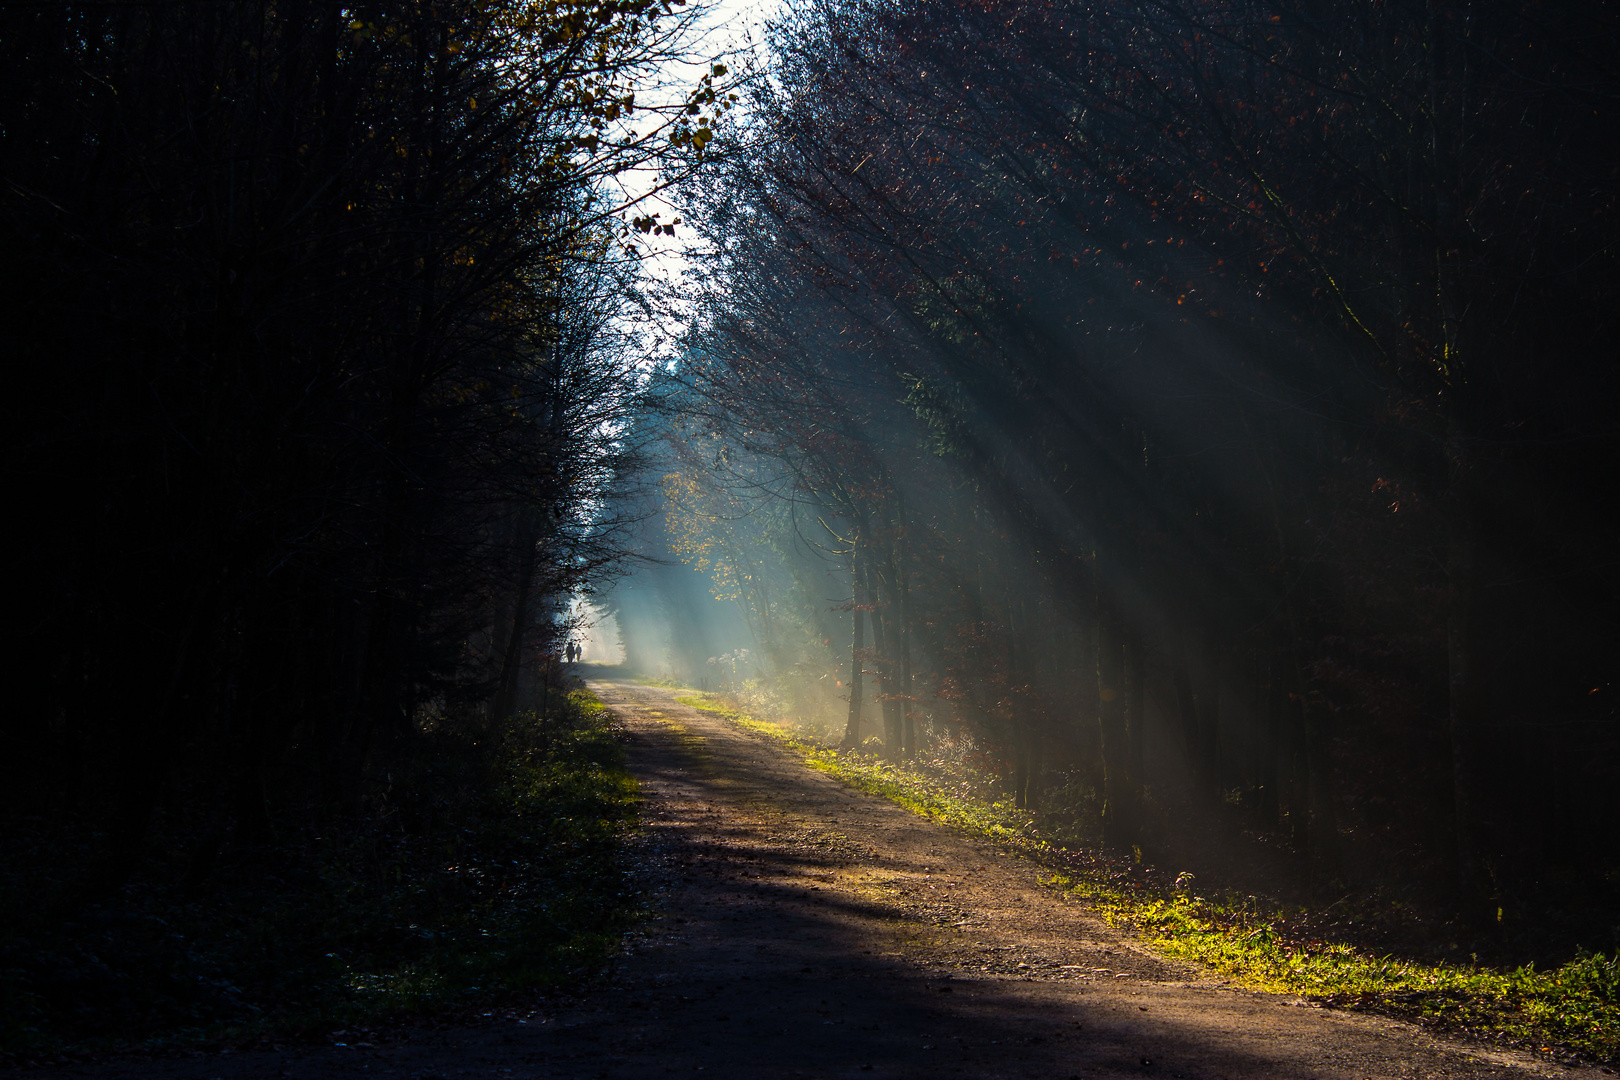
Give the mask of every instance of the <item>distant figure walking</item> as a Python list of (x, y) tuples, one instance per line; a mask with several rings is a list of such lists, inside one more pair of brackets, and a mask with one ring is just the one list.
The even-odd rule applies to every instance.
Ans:
[(571, 664), (577, 660), (583, 650), (571, 640), (567, 644), (566, 651), (567, 662)]

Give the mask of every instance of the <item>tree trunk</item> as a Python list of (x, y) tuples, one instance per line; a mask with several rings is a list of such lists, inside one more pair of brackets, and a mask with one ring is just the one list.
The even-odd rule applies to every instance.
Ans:
[(881, 575), (868, 559), (864, 569), (863, 578), (873, 631), (873, 646), (876, 653), (876, 669), (878, 696), (882, 719), (884, 756), (892, 760), (898, 760), (901, 752), (901, 731), (895, 708), (893, 677), (893, 654), (892, 639), (894, 619), (885, 614)]
[(1274, 657), (1266, 666), (1261, 692), (1264, 702), (1264, 724), (1260, 742), (1257, 782), (1260, 789), (1260, 813), (1265, 826), (1274, 826), (1280, 822), (1281, 809), (1279, 764), (1282, 754), (1281, 742), (1286, 696), (1282, 687)]
[(886, 731), (892, 731), (894, 749), (890, 759), (898, 762), (905, 759), (904, 732), (904, 709), (899, 693), (898, 662), (898, 635), (897, 620), (892, 616), (887, 620), (890, 648), (889, 655), (885, 658), (884, 699), (884, 714)]
[(852, 594), (851, 605), (851, 656), (849, 706), (845, 732), (841, 745), (852, 749), (860, 746), (860, 732), (863, 691), (862, 656), (865, 646), (865, 630), (864, 591), (861, 584), (861, 570), (857, 555), (852, 552), (850, 561)]
[(1036, 750), (1038, 740), (1033, 726), (1027, 717), (1019, 716), (1014, 722), (1014, 799), (1016, 807), (1033, 810), (1038, 808), (1039, 798), (1039, 775)]
[(1098, 666), (1099, 730), (1103, 785), (1103, 809), (1102, 816), (1104, 844), (1115, 847), (1129, 846), (1136, 840), (1134, 807), (1131, 803), (1131, 785), (1128, 773), (1129, 750), (1126, 723), (1125, 648), (1120, 630), (1118, 612), (1113, 602), (1099, 597), (1097, 626), (1099, 659)]
[(516, 712), (523, 649), (529, 613), (529, 604), (536, 564), (535, 541), (529, 530), (520, 526), (517, 539), (519, 563), (519, 572), (510, 633), (508, 635), (493, 719), (502, 720)]
[(1196, 698), (1186, 660), (1183, 654), (1172, 678), (1172, 684), (1176, 695), (1178, 717), (1182, 731), (1183, 743), (1193, 788), (1201, 795), (1207, 790), (1204, 763), (1201, 752), (1200, 723)]
[(1197, 755), (1200, 761), (1204, 794), (1212, 801), (1219, 801), (1221, 794), (1222, 773), (1220, 756), (1221, 654), (1218, 646), (1209, 649), (1207, 675), (1203, 684), (1204, 692), (1197, 696), (1198, 716), (1198, 738)]
[(1028, 625), (1024, 602), (1021, 596), (1016, 603), (1009, 602), (1007, 617), (1007, 679), (1009, 696), (1015, 703), (1011, 734), (1014, 775), (1014, 804), (1019, 808), (1034, 809), (1037, 801), (1038, 775), (1035, 751), (1036, 736), (1028, 702), (1020, 691), (1027, 677), (1024, 664), (1025, 649), (1020, 649), (1020, 634), (1026, 634)]
[(1307, 733), (1302, 699), (1297, 690), (1298, 683), (1294, 661), (1291, 655), (1284, 666), (1284, 720), (1288, 751), (1288, 771), (1289, 781), (1287, 798), (1290, 839), (1299, 851), (1308, 851), (1311, 843), (1310, 800), (1310, 779)]
[(1145, 706), (1146, 658), (1141, 634), (1128, 630), (1123, 636), (1124, 651), (1125, 717), (1128, 745), (1128, 774), (1134, 797), (1139, 797), (1145, 778), (1145, 747), (1146, 739)]
[(1307, 743), (1305, 756), (1309, 774), (1309, 802), (1311, 821), (1311, 853), (1329, 873), (1337, 871), (1339, 864), (1337, 821), (1332, 792), (1331, 756), (1326, 733), (1326, 709), (1320, 704), (1303, 703), (1302, 708), (1303, 731)]
[(915, 758), (919, 747), (912, 705), (912, 684), (908, 569), (906, 564), (904, 540), (897, 545), (897, 580), (899, 656), (900, 673), (899, 688), (903, 755), (909, 760)]
[(1077, 670), (1082, 674), (1075, 682), (1075, 715), (1080, 719), (1082, 743), (1088, 778), (1097, 792), (1101, 793), (1103, 789), (1101, 754), (1098, 741), (1100, 730), (1098, 611), (1094, 572), (1090, 566), (1082, 565), (1081, 587), (1077, 591), (1073, 616), (1077, 634)]
[(1448, 702), (1448, 732), (1451, 755), (1457, 884), (1464, 904), (1471, 908), (1483, 908), (1492, 892), (1489, 871), (1480, 854), (1477, 783), (1478, 700), (1474, 687), (1474, 617), (1478, 582), (1473, 528), (1460, 492), (1449, 509), (1447, 572), (1451, 582), (1447, 616)]

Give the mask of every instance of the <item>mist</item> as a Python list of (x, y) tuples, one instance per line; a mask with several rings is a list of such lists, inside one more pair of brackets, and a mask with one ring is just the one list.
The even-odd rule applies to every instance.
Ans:
[[(446, 1074), (461, 1045), (426, 1036), (436, 1023), (482, 1025), (466, 1036), (518, 1068), (799, 1065), (790, 1048), (852, 1038), (834, 1074), (934, 1075), (935, 975), (1005, 979), (1008, 1032), (1066, 994), (1063, 1033), (1094, 1056), (1028, 1069), (1018, 1055), (1038, 1040), (1013, 1036), (952, 999), (995, 1073), (1135, 1072), (1099, 1031), (1156, 1041), (1185, 1017), (1188, 1076), (1265, 1070), (1204, 1044), (1236, 996), (1167, 980), (1145, 957), (1167, 935), (1225, 976), (1499, 1040), (1620, 1061), (1620, 70), (1615, 6), (1573, 0), (377, 0), (360, 6), (246, 0), (54, 0), (0, 5), (10, 653), (20, 677), (0, 715), (0, 1058), (24, 1068), (80, 1068), (117, 1049), (282, 1043), (378, 1069)], [(1299, 1076), (1319, 1046), (1265, 1033), (1330, 1028), (1302, 1011), (1246, 1034), (1241, 1054)], [(905, 1019), (834, 1027), (840, 984), (886, 979)], [(572, 1020), (486, 1037), (521, 1005), (542, 1021), (593, 1009), (615, 1045)], [(1462, 1074), (1473, 1065), (1391, 1064), (1411, 1043), (1366, 1056), (1368, 1074)], [(1142, 962), (1103, 1005), (1114, 952), (1136, 922)], [(737, 1033), (731, 1059), (709, 1053), (715, 1028)], [(1074, 922), (1076, 895), (1117, 926)]]
[[(1402, 67), (1423, 33), (1390, 8), (1375, 32), (1345, 13), (1319, 24), (1244, 8), (1216, 29), (1191, 5), (1148, 23), (1133, 7), (988, 11), (928, 3), (892, 7), (851, 1), (801, 7), (780, 20), (733, 150), (685, 192), (710, 248), (682, 299), (698, 306), (681, 356), (658, 384), (661, 492), (639, 566), (614, 593), (630, 665), (798, 719), (843, 746), (899, 762), (949, 755), (981, 762), (1017, 805), (1070, 818), (1091, 841), (1221, 872), (1257, 858), (1245, 834), (1286, 847), (1296, 879), (1404, 891), (1495, 917), (1535, 908), (1553, 879), (1570, 903), (1602, 906), (1608, 885), (1575, 867), (1615, 861), (1615, 578), (1607, 550), (1616, 520), (1612, 373), (1581, 358), (1607, 348), (1615, 265), (1585, 221), (1547, 209), (1528, 219), (1504, 191), (1441, 169), (1431, 142), (1403, 143), (1367, 99), (1302, 90), (1347, 78), (1385, 81), (1390, 109), (1422, 112), (1436, 92), (1455, 104), (1460, 161), (1566, 155), (1556, 186), (1596, 175), (1580, 141), (1598, 113), (1536, 128), (1509, 117), (1534, 65), (1511, 16), (1469, 27), (1473, 47), (1519, 57), (1500, 78)], [(1475, 237), (1433, 259), (1432, 237), (1463, 226)], [(1242, 105), (1209, 88), (1249, 79)], [(1585, 53), (1560, 37), (1561, 61), (1579, 69)]]

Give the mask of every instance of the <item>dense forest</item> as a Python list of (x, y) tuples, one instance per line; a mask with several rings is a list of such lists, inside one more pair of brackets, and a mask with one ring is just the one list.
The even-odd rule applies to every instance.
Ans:
[[(1152, 851), (1210, 820), (1292, 849), (1307, 879), (1416, 896), (1478, 925), (1545, 926), (1577, 911), (1603, 936), (1620, 892), (1617, 534), (1616, 246), (1620, 217), (1615, 12), (1607, 5), (1552, 3), (1110, 3), (823, 0), (795, 6), (776, 29), (770, 63), (750, 74), (752, 124), (688, 193), (711, 249), (694, 271), (693, 327), (663, 385), (665, 504), (643, 543), (685, 560), (621, 591), (618, 611), (634, 661), (732, 685), (753, 677), (790, 707), (844, 716), (844, 742), (904, 760), (950, 748), (995, 770), (1019, 805), (1072, 804), (1114, 849)], [(746, 612), (747, 670), (688, 630), (657, 637), (694, 608), (694, 584)]]
[(537, 666), (557, 650), (558, 609), (616, 565), (615, 523), (594, 510), (632, 451), (614, 428), (635, 398), (634, 359), (620, 321), (634, 260), (604, 178), (669, 157), (671, 133), (692, 132), (683, 101), (635, 113), (635, 91), (680, 31), (655, 4), (382, 3), (352, 8), (296, 2), (9, 6), (4, 14), (3, 157), (9, 388), (5, 461), (15, 529), (8, 606), (18, 680), (6, 715), (5, 787), (75, 806), (101, 803), (119, 831), (138, 837), (170, 784), (199, 784), (186, 798), (221, 805), (247, 834), (269, 833), (269, 804), (298, 788), (337, 797), (357, 784), (372, 746), (465, 706), (506, 714), (535, 693)]
[[(13, 683), (0, 733), (0, 801), (5, 807), (5, 1037), (63, 1001), (113, 1022), (144, 1004), (128, 980), (173, 967), (181, 999), (196, 999), (197, 965), (160, 941), (141, 957), (97, 936), (108, 926), (196, 928), (176, 909), (135, 894), (181, 882), (206, 892), (226, 862), (381, 812), (405, 762), (450, 751), (419, 747), (425, 735), (488, 737), (492, 722), (549, 704), (572, 598), (611, 576), (625, 551), (603, 499), (636, 483), (623, 425), (639, 394), (638, 356), (627, 316), (647, 238), (667, 231), (640, 202), (701, 155), (717, 100), (707, 68), (678, 86), (662, 66), (688, 51), (693, 19), (676, 4), (641, 0), (386, 0), (349, 6), (306, 0), (7, 4), (0, 12), (0, 227), (8, 370), (3, 461), (12, 520), (6, 610)], [(40, 921), (40, 898), (79, 928), (58, 941)], [(209, 970), (208, 986), (234, 986), (239, 973)], [(441, 793), (416, 792), (428, 813)]]
[(710, 57), (687, 0), (69, 0), (0, 4), (0, 301), (5, 311), (9, 692), (0, 734), (0, 1055), (352, 1017), (576, 980), (603, 963), (636, 915), (621, 848), (636, 812), (613, 721), (562, 662), (588, 610), (614, 617), (630, 668), (813, 721), (863, 761), (971, 766), (1017, 808), (1070, 821), (1069, 837), (1138, 867), (1175, 852), (1179, 869), (1273, 853), (1270, 887), (1388, 898), (1448, 922), (1447, 939), (1515, 941), (1514, 962), (1613, 948), (1620, 889), (1620, 392), (1620, 15), (1612, 4), (1559, 0), (795, 0), (781, 7), (758, 50)]

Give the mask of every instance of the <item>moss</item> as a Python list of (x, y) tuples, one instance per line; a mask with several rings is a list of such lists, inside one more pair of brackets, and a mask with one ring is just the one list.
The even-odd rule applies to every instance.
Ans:
[(984, 786), (978, 777), (945, 777), (818, 745), (786, 725), (746, 716), (710, 694), (678, 697), (680, 703), (718, 714), (795, 752), (809, 765), (856, 788), (887, 799), (919, 815), (1000, 844), (1053, 870), (1049, 883), (1084, 899), (1109, 923), (1134, 930), (1165, 956), (1204, 965), (1249, 988), (1290, 993), (1328, 1005), (1392, 1015), (1523, 1047), (1610, 1063), (1620, 1061), (1620, 958), (1587, 952), (1555, 970), (1537, 971), (1533, 965), (1500, 969), (1370, 955), (1348, 944), (1300, 934), (1298, 927), (1310, 927), (1309, 913), (1245, 895), (1198, 896), (1183, 878), (1182, 886), (1149, 883), (1124, 860), (1065, 847), (1043, 833), (1034, 816), (1003, 802), (974, 797)]

